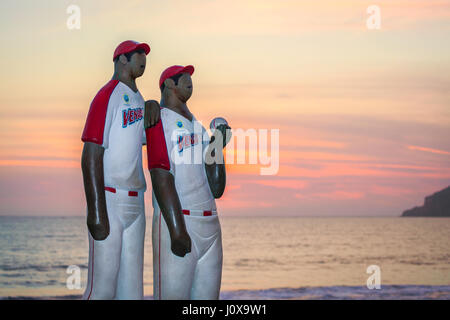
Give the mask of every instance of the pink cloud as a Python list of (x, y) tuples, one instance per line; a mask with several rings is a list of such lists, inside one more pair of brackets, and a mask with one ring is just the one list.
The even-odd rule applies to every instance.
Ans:
[(302, 189), (306, 187), (309, 183), (305, 181), (295, 180), (283, 180), (277, 179), (279, 180), (261, 180), (251, 181), (258, 184), (278, 188), (298, 189)]
[(81, 168), (80, 161), (66, 160), (25, 160), (14, 159), (10, 160), (0, 160), (0, 166), (9, 167), (30, 167), (51, 168)]
[(411, 189), (402, 188), (386, 186), (375, 185), (368, 188), (371, 193), (384, 195), (391, 196), (407, 195), (416, 193), (417, 191), (411, 188)]
[(434, 153), (439, 154), (450, 155), (450, 152), (442, 150), (430, 148), (417, 146), (411, 145), (410, 144), (407, 148), (411, 150), (417, 150), (421, 151)]
[(300, 199), (309, 198), (321, 198), (335, 200), (355, 199), (359, 199), (364, 197), (366, 195), (362, 192), (355, 192), (343, 191), (337, 190), (339, 191), (334, 191), (326, 193), (322, 193), (304, 194), (296, 193), (295, 197)]

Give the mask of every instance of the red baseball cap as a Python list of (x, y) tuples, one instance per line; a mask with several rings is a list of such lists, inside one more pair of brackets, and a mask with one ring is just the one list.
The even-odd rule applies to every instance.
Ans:
[(163, 71), (160, 78), (159, 85), (161, 87), (165, 80), (171, 77), (181, 73), (189, 73), (191, 76), (194, 72), (194, 68), (192, 65), (184, 66), (175, 65), (170, 67), (169, 67)]
[(114, 52), (113, 58), (113, 62), (116, 58), (116, 57), (126, 53), (131, 52), (137, 49), (143, 49), (147, 55), (150, 51), (151, 50), (149, 45), (145, 43), (139, 43), (135, 41), (129, 40), (123, 42), (118, 45)]

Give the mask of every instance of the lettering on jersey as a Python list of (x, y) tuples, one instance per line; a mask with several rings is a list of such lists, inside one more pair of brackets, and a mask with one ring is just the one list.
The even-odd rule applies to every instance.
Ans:
[(131, 125), (143, 119), (143, 108), (130, 108), (122, 110), (123, 120), (123, 122), (122, 127), (125, 128), (129, 125)]
[(189, 134), (179, 135), (177, 138), (178, 151), (179, 153), (183, 152), (184, 149), (188, 147), (195, 146), (199, 141), (199, 135), (195, 133), (193, 133)]

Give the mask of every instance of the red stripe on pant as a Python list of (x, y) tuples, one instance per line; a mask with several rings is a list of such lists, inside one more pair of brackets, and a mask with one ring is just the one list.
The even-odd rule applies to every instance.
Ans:
[[(138, 196), (138, 192), (136, 191), (128, 191), (128, 196), (132, 197), (136, 197)], [(116, 193), (116, 189), (111, 187), (105, 186), (104, 188), (105, 190), (110, 192), (112, 193)]]
[(87, 300), (91, 300), (90, 299), (92, 293), (93, 287), (94, 269), (94, 256), (95, 258), (94, 251), (94, 238), (92, 241), (92, 267), (91, 282), (91, 286), (89, 295), (87, 299)]
[(161, 211), (160, 209), (159, 222), (159, 241), (158, 258), (158, 262), (159, 268), (158, 272), (159, 290), (159, 300), (162, 300), (161, 293), (161, 263), (160, 259), (161, 255), (160, 253), (161, 247)]
[(105, 189), (107, 191), (111, 192), (112, 193), (116, 193), (116, 189), (114, 188), (105, 186), (104, 190)]
[[(210, 210), (205, 210), (207, 211), (203, 211), (202, 215), (205, 216), (212, 216), (212, 211)], [(183, 209), (182, 212), (184, 215), (188, 215), (192, 214), (190, 212), (190, 210), (187, 210)]]

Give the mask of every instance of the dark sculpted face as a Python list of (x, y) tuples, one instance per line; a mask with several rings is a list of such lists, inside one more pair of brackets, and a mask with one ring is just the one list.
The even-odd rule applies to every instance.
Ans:
[(175, 93), (180, 100), (185, 103), (191, 96), (193, 91), (193, 87), (191, 75), (188, 73), (183, 73), (181, 77), (179, 78), (178, 83), (175, 88)]
[(130, 68), (130, 72), (133, 77), (133, 78), (137, 78), (143, 75), (144, 71), (145, 71), (146, 61), (146, 55), (144, 51), (138, 51), (134, 53), (133, 53), (130, 59), (130, 61), (128, 61), (128, 67)]

